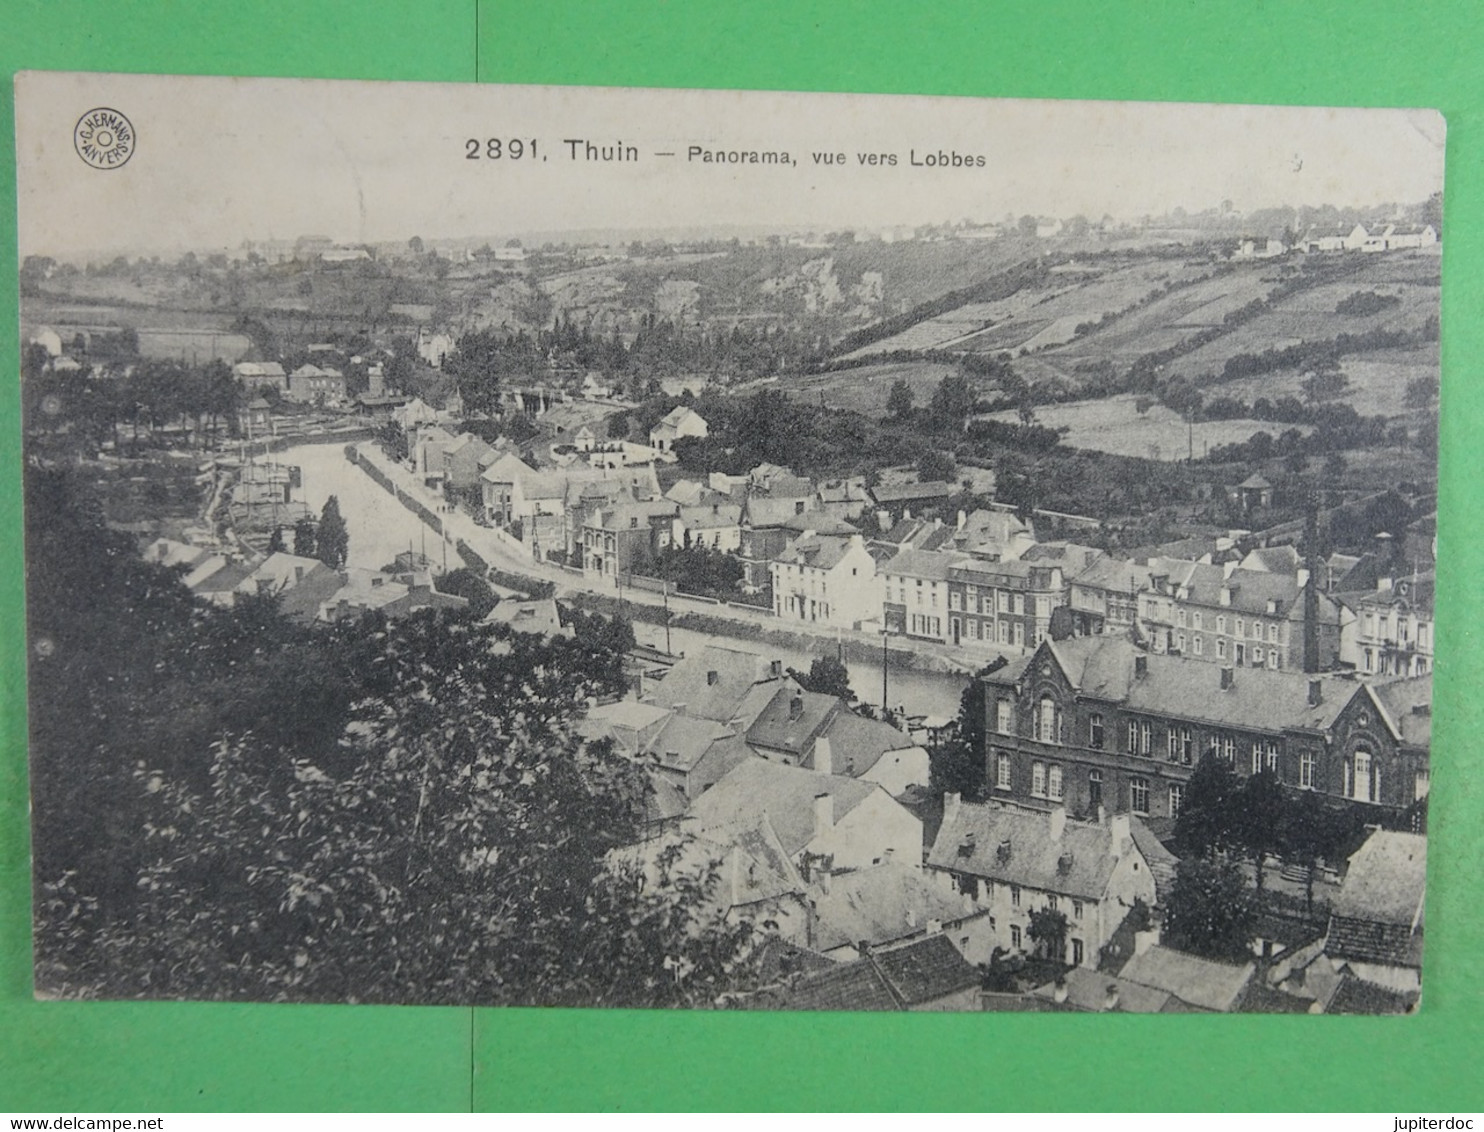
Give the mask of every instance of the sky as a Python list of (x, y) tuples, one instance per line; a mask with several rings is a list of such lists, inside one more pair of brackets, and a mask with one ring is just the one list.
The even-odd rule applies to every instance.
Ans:
[[(861, 231), (964, 219), (998, 221), (1011, 214), (1129, 218), (1211, 208), (1228, 199), (1238, 210), (1330, 204), (1344, 208), (1420, 202), (1442, 187), (1444, 122), (1434, 111), (974, 99), (924, 97), (347, 82), (29, 72), (15, 80), (20, 253), (75, 258), (111, 250), (127, 252), (232, 249), (246, 240), (289, 240), (312, 233), (349, 244), (594, 229), (625, 230), (720, 226)], [(121, 111), (135, 127), (136, 148), (123, 166), (100, 171), (83, 160), (73, 142), (78, 119), (99, 106)], [(794, 164), (727, 164), (688, 159), (691, 148), (789, 153)], [(571, 160), (568, 138), (634, 149), (637, 161)], [(484, 156), (490, 138), (507, 142), (498, 161)], [(869, 153), (892, 154), (897, 164), (863, 164)], [(816, 164), (813, 154), (844, 154), (844, 164)], [(526, 142), (520, 160), (508, 157), (511, 138)], [(983, 160), (954, 168), (953, 153)], [(480, 158), (466, 157), (470, 138), (479, 141)], [(942, 153), (948, 167), (924, 163)]]

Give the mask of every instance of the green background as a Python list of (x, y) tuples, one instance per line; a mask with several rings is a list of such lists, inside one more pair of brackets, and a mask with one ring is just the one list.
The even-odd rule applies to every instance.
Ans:
[(701, 3), (479, 0), (235, 0), (231, 5), (169, 1), (0, 0), (0, 358), (17, 359), (11, 73), (27, 68), (417, 80), (718, 87), (1036, 97), (1435, 107), (1448, 117), (1438, 652), (1425, 1007), (1418, 1018), (738, 1015), (195, 1004), (62, 1004), (31, 1001), (24, 747), (23, 626), (18, 395), (13, 381), (0, 387), (0, 1110), (145, 1112), (194, 1109), (823, 1108), (1479, 1110), (1484, 1107), (1481, 883), (1484, 835), (1477, 782), (1484, 758), (1472, 741), (1482, 712), (1467, 688), (1484, 685), (1480, 543), (1470, 489), (1484, 473), (1474, 434), (1484, 423), (1484, 390), (1474, 385), (1484, 284), (1484, 17), (1477, 1), (1280, 3), (1273, 0), (1022, 0), (1012, 3), (791, 2)]

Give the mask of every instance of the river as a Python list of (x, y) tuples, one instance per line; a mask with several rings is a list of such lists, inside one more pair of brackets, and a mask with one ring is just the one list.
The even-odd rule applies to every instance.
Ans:
[[(368, 476), (345, 459), (343, 443), (293, 445), (277, 454), (279, 463), (300, 467), (303, 484), (294, 495), (318, 513), (330, 495), (336, 495), (349, 532), (348, 565), (375, 570), (391, 562), (397, 553), (413, 548), (441, 560), (440, 538)], [(967, 676), (892, 668), (888, 674), (888, 697), (893, 708), (905, 708), (908, 714), (951, 718), (957, 715), (961, 693), (969, 680)], [(761, 654), (807, 672), (814, 657), (832, 652), (832, 647), (825, 641), (813, 652), (791, 650), (751, 640), (711, 636), (672, 626), (670, 637), (673, 652), (690, 652), (712, 642)], [(881, 664), (857, 661), (848, 664), (852, 689), (864, 700), (878, 705), (881, 701)], [(665, 648), (664, 627), (637, 621), (634, 627), (640, 643)], [(449, 568), (464, 565), (452, 546), (446, 547)]]
[[(347, 565), (376, 570), (392, 562), (396, 554), (413, 548), (441, 564), (443, 552), (439, 537), (393, 497), (345, 457), (343, 443), (293, 445), (276, 454), (279, 464), (300, 466), (303, 486), (294, 493), (318, 515), (330, 495), (336, 496), (349, 533)], [(447, 547), (447, 563), (451, 570), (464, 564), (452, 546)]]
[[(958, 714), (962, 692), (972, 678), (967, 675), (911, 670), (893, 666), (888, 669), (888, 698), (893, 709), (904, 708), (908, 714), (952, 718)], [(689, 653), (710, 643), (756, 653), (784, 662), (785, 666), (807, 671), (816, 656), (833, 654), (833, 646), (823, 642), (812, 652), (796, 651), (753, 640), (739, 640), (704, 634), (671, 626), (670, 642), (673, 653)], [(877, 705), (881, 702), (882, 672), (879, 658), (876, 663), (849, 662), (850, 687), (861, 700)], [(661, 649), (665, 648), (664, 626), (635, 621), (635, 635), (640, 643)], [(902, 647), (898, 639), (893, 646)]]

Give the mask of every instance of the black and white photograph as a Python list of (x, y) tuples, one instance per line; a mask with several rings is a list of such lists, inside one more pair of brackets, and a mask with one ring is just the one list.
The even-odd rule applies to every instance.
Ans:
[(1421, 1007), (1436, 555), (1444, 122), (1436, 111), (368, 82), (29, 72), (15, 79), (35, 995), (47, 999), (869, 1011), (1413, 1014)]

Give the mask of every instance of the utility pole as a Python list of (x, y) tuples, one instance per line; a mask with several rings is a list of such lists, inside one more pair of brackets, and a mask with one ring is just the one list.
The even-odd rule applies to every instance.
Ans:
[(668, 602), (668, 594), (669, 582), (665, 579), (662, 593), (663, 599), (665, 638), (665, 650), (667, 654), (673, 655), (673, 651), (671, 646), (670, 617)]
[(889, 715), (888, 698), (888, 630), (882, 629), (881, 633), (883, 645), (882, 662), (882, 684), (883, 720)]

